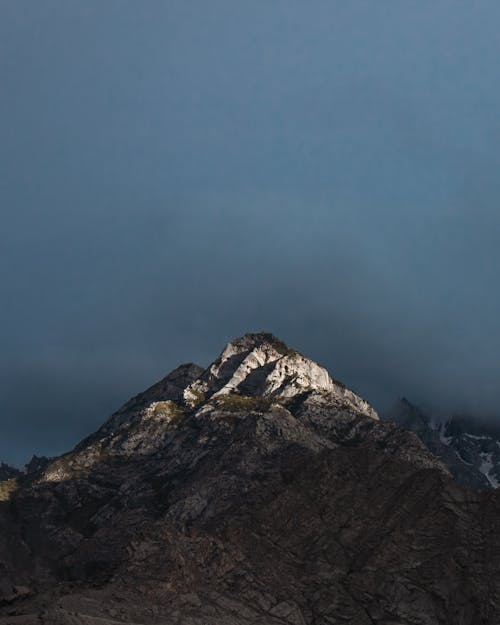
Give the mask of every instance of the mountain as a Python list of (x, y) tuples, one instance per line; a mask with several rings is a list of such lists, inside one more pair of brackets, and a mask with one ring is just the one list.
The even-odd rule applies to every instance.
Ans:
[(33, 455), (30, 461), (25, 466), (23, 470), (11, 466), (2, 462), (0, 464), (0, 483), (19, 478), (26, 474), (37, 472), (43, 468), (52, 460), (43, 456), (40, 457)]
[(500, 484), (500, 429), (490, 422), (464, 417), (453, 417), (443, 422), (431, 418), (404, 397), (396, 406), (388, 417), (399, 426), (416, 434), (433, 454), (439, 458), (448, 468), (457, 481), (463, 485), (474, 488), (498, 488)]
[(380, 419), (370, 404), (330, 376), (326, 370), (269, 334), (258, 333), (232, 341), (206, 370), (191, 364), (181, 366), (149, 389), (133, 398), (73, 450), (15, 481), (0, 506), (0, 625), (287, 625), (351, 624), (358, 625), (497, 625), (500, 620), (500, 491), (476, 491), (458, 486), (443, 463), (434, 457), (416, 436)]
[(2, 462), (0, 465), (0, 482), (16, 478), (21, 476), (23, 472), (16, 468)]
[(10, 492), (17, 487), (18, 478), (19, 478), (23, 475), (22, 471), (21, 471), (16, 468), (6, 464), (2, 462), (0, 465), (0, 502), (5, 499), (9, 497)]

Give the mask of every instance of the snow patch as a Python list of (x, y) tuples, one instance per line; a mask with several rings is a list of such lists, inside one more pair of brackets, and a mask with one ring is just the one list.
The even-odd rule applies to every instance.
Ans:
[(467, 433), (463, 433), (465, 434), (463, 435), (476, 440), (490, 440), (491, 438), (490, 436), (482, 435), (475, 435)]
[(479, 454), (481, 458), (481, 463), (479, 467), (480, 472), (483, 473), (493, 488), (499, 488), (500, 484), (496, 477), (490, 474), (491, 469), (495, 466), (492, 460), (492, 453), (485, 453), (483, 452)]
[(445, 426), (444, 424), (440, 424), (438, 429), (439, 433), (439, 438), (441, 442), (442, 443), (447, 446), (449, 446), (453, 439), (453, 437), (451, 436), (445, 436), (444, 432), (445, 430)]

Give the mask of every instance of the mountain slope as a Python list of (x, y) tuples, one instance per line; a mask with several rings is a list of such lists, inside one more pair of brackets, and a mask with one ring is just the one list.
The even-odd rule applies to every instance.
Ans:
[(16, 478), (22, 476), (22, 471), (16, 468), (2, 462), (0, 465), (0, 482)]
[(496, 427), (490, 423), (462, 417), (454, 417), (444, 422), (434, 421), (417, 407), (413, 405), (407, 400), (403, 398), (388, 417), (399, 426), (416, 434), (433, 454), (441, 460), (448, 468), (457, 481), (462, 485), (474, 488), (498, 488), (500, 484), (500, 433)]
[(37, 473), (25, 477), (0, 510), (0, 559), (2, 570), (0, 624), (103, 625), (114, 623), (208, 625), (350, 623), (362, 625), (498, 623), (500, 612), (500, 500), (496, 492), (477, 493), (460, 488), (416, 436), (380, 421), (372, 407), (346, 387), (332, 379), (324, 369), (267, 334), (252, 334), (231, 342), (206, 371), (187, 364), (125, 405), (93, 435)]

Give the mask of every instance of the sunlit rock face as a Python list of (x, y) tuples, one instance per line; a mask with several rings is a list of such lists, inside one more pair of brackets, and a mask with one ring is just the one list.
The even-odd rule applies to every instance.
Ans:
[(205, 399), (221, 395), (235, 393), (244, 395), (277, 398), (290, 398), (306, 394), (325, 394), (344, 400), (374, 419), (379, 417), (370, 405), (340, 383), (333, 380), (326, 369), (287, 346), (273, 335), (263, 333), (246, 335), (228, 344), (219, 357), (204, 373), (185, 389), (184, 396), (187, 402), (195, 403), (201, 398)]
[(367, 402), (330, 376), (325, 369), (271, 335), (259, 332), (231, 341), (208, 368), (184, 364), (119, 409), (100, 428), (65, 455), (39, 463), (21, 477), (8, 481), (0, 505), (0, 625), (115, 625), (119, 623), (149, 625), (316, 625), (322, 623), (445, 625), (499, 624), (500, 499), (495, 491), (479, 492), (459, 488), (446, 468), (416, 436), (380, 419)]
[[(350, 410), (378, 421), (377, 412), (364, 400), (341, 383), (333, 379), (323, 367), (292, 349), (269, 333), (255, 333), (246, 335), (227, 344), (217, 359), (204, 370), (193, 363), (181, 365), (153, 386), (133, 398), (111, 416), (100, 429), (77, 446), (75, 455), (63, 463), (63, 470), (57, 463), (49, 468), (46, 476), (58, 480), (67, 468), (68, 462), (86, 469), (101, 460), (103, 453), (114, 455), (149, 454), (160, 449), (172, 431), (169, 425), (187, 414), (193, 417), (227, 411), (229, 402), (234, 406), (239, 401), (243, 408), (252, 404), (251, 397), (269, 406), (274, 405), (289, 406), (295, 399), (295, 411), (302, 405), (312, 406), (317, 403), (324, 410)], [(322, 420), (330, 419), (325, 415)]]

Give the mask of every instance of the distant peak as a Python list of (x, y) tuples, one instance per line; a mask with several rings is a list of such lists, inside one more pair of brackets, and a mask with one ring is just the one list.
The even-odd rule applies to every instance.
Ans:
[(22, 476), (22, 471), (16, 468), (2, 462), (0, 462), (0, 481), (3, 481)]
[(194, 363), (185, 363), (180, 365), (168, 374), (163, 380), (173, 382), (173, 381), (193, 379), (198, 376), (203, 372), (203, 368), (198, 365)]

